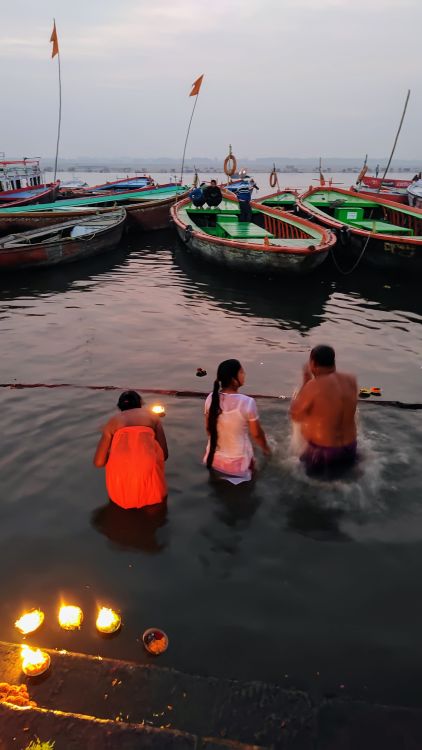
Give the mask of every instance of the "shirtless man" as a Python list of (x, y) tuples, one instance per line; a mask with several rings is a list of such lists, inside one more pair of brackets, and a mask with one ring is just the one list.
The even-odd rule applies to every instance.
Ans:
[(321, 474), (332, 469), (336, 470), (345, 468), (353, 464), (356, 458), (357, 447), (355, 415), (357, 403), (358, 390), (356, 378), (352, 375), (336, 372), (334, 349), (329, 346), (321, 345), (312, 349), (309, 361), (304, 367), (302, 386), (292, 402), (290, 413), (293, 421), (300, 423), (302, 435), (307, 442), (307, 446), (301, 458), (305, 465), (308, 474)]

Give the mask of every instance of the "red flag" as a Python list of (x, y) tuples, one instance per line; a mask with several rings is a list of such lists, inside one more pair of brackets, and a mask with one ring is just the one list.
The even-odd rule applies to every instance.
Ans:
[(189, 96), (194, 96), (198, 95), (201, 87), (202, 82), (204, 75), (202, 75), (193, 83), (191, 92), (190, 92)]
[(53, 44), (51, 57), (53, 58), (59, 53), (59, 49), (58, 38), (57, 34), (55, 20), (54, 23), (53, 30), (51, 35), (50, 40)]

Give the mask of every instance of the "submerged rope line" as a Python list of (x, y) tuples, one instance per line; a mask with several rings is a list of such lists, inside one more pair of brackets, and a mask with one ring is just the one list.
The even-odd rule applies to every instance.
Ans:
[[(41, 388), (50, 389), (67, 388), (108, 391), (123, 391), (128, 389), (127, 386), (105, 385), (97, 385), (65, 383), (0, 383), (0, 388), (18, 389), (34, 389)], [(145, 393), (178, 397), (205, 398), (208, 396), (208, 392), (189, 390), (163, 389), (142, 387), (135, 389)], [(404, 402), (396, 400), (372, 399), (365, 398), (359, 399), (359, 403), (365, 403), (380, 406), (390, 406), (403, 409), (418, 410), (422, 409), (422, 403), (417, 403)], [(270, 394), (248, 394), (253, 398), (259, 399), (274, 400), (291, 401), (291, 397), (282, 394), (278, 395)]]

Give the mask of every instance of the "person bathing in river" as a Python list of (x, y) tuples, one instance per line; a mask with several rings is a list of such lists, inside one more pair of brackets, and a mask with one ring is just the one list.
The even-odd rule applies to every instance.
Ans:
[(230, 359), (219, 364), (213, 391), (207, 398), (205, 404), (205, 412), (206, 428), (209, 438), (204, 460), (208, 469), (216, 470), (221, 477), (235, 484), (251, 480), (254, 467), (254, 453), (250, 437), (261, 447), (265, 455), (270, 455), (270, 450), (263, 430), (260, 424), (256, 403), (254, 399), (238, 392), (245, 382), (245, 372), (238, 360)]
[(303, 384), (293, 399), (290, 412), (292, 420), (300, 424), (302, 435), (307, 444), (306, 448), (301, 458), (309, 475), (319, 475), (347, 468), (355, 462), (357, 454), (357, 438), (355, 416), (357, 404), (358, 389), (356, 378), (352, 375), (336, 371), (334, 348), (321, 344), (312, 349), (309, 361), (303, 369)]
[(164, 501), (167, 495), (164, 464), (168, 457), (168, 452), (165, 434), (160, 419), (142, 408), (142, 397), (135, 391), (126, 391), (119, 396), (118, 405), (120, 413), (111, 417), (102, 429), (102, 433), (94, 457), (94, 465), (99, 468), (106, 466), (106, 484), (110, 500), (125, 509), (155, 505)]

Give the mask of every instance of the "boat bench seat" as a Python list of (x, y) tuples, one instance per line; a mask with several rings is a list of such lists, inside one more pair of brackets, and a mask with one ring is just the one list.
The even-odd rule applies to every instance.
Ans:
[(407, 227), (398, 226), (383, 220), (365, 220), (361, 221), (354, 221), (349, 223), (354, 226), (372, 232), (386, 234), (393, 234), (403, 236), (411, 236), (414, 234), (412, 229)]
[(215, 224), (223, 230), (230, 239), (258, 239), (266, 237), (273, 239), (274, 235), (261, 227), (251, 222), (227, 221), (225, 216), (223, 221), (220, 221), (218, 216)]

